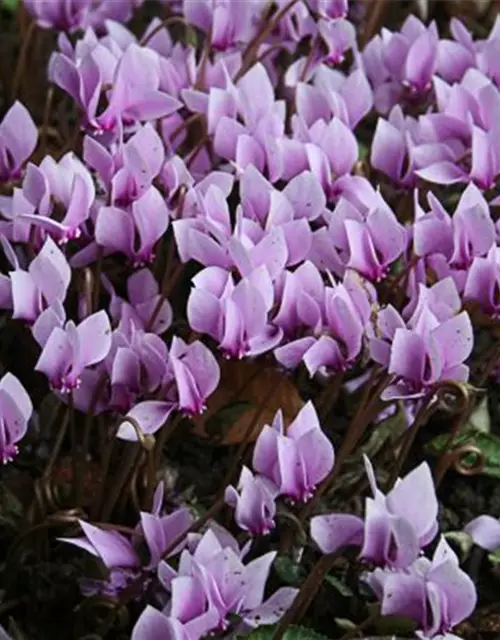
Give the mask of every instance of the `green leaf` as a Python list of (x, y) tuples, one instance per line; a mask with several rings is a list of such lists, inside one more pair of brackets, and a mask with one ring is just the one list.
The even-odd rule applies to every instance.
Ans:
[(274, 567), (281, 580), (287, 584), (295, 586), (301, 583), (305, 577), (305, 571), (300, 565), (296, 563), (288, 556), (284, 555), (285, 556), (278, 556), (274, 562)]
[[(484, 456), (485, 460), (484, 466), (481, 470), (481, 474), (495, 478), (500, 478), (500, 436), (492, 433), (485, 433), (475, 430), (471, 430), (458, 435), (454, 442), (454, 449), (464, 445), (473, 445), (480, 449)], [(426, 452), (432, 455), (440, 455), (448, 442), (449, 434), (438, 436), (428, 443), (425, 448)], [(477, 460), (477, 455), (471, 452), (462, 458), (462, 466), (474, 466)]]
[(417, 623), (413, 620), (409, 618), (401, 616), (384, 616), (374, 621), (374, 626), (378, 634), (383, 635), (408, 635), (414, 632), (417, 627)]
[(447, 540), (450, 540), (457, 545), (460, 551), (462, 563), (466, 559), (473, 545), (473, 540), (471, 536), (467, 533), (463, 531), (450, 531), (443, 534)]
[[(326, 636), (317, 633), (307, 628), (299, 626), (292, 626), (287, 629), (283, 637), (283, 640), (329, 640)], [(248, 636), (249, 640), (273, 640), (275, 634), (278, 627), (278, 625), (268, 625), (256, 629)]]
[[(457, 448), (465, 445), (473, 445), (483, 452), (485, 461), (484, 468), (480, 469), (482, 474), (494, 478), (500, 478), (500, 436), (490, 432), (491, 425), (487, 397), (484, 397), (475, 409), (454, 440), (453, 447)], [(436, 437), (424, 447), (428, 454), (440, 456), (448, 444), (449, 434), (443, 434)], [(474, 466), (477, 461), (477, 454), (471, 452), (463, 457), (461, 461), (463, 466)]]
[(491, 563), (495, 565), (499, 565), (500, 563), (500, 549), (497, 549), (495, 552), (488, 554), (488, 558)]
[(346, 618), (334, 618), (334, 621), (337, 626), (341, 629), (345, 631), (349, 631), (357, 629), (357, 624), (352, 621)]
[(15, 12), (17, 8), (18, 2), (18, 0), (0, 0), (0, 2), (1, 8), (11, 12)]
[(326, 582), (334, 588), (335, 588), (338, 593), (344, 597), (351, 597), (354, 595), (352, 590), (343, 582), (335, 576), (331, 574), (327, 574), (324, 578), (325, 583)]

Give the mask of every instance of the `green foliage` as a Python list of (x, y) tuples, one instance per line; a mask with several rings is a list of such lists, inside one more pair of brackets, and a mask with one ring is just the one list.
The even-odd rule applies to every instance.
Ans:
[[(466, 445), (473, 445), (481, 450), (484, 456), (485, 462), (484, 466), (481, 470), (481, 474), (495, 478), (500, 478), (500, 436), (490, 432), (490, 419), (486, 396), (479, 404), (468, 420), (463, 426), (453, 443), (453, 447), (457, 448)], [(438, 456), (445, 450), (449, 439), (449, 434), (442, 434), (431, 440), (425, 447), (427, 453)], [(477, 454), (471, 452), (462, 458), (462, 465), (472, 467), (477, 463)]]
[(0, 7), (5, 10), (12, 12), (15, 12), (17, 8), (18, 2), (18, 0), (0, 0)]
[(295, 562), (288, 556), (284, 555), (285, 556), (278, 556), (274, 562), (274, 567), (280, 579), (288, 585), (297, 586), (304, 580), (306, 573), (304, 569), (299, 564)]

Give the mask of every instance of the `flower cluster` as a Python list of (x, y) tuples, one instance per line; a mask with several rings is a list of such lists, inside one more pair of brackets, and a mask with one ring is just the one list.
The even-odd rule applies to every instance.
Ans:
[(225, 489), (225, 501), (235, 509), (235, 518), (238, 526), (254, 535), (268, 534), (275, 526), (274, 517), (276, 513), (275, 499), (279, 496), (284, 496), (294, 502), (306, 501), (312, 497), (317, 484), (331, 472), (334, 464), (334, 449), (327, 436), (323, 433), (313, 404), (309, 401), (285, 430), (282, 412), (277, 413), (271, 426), (265, 425), (256, 442), (253, 457), (253, 466), (256, 476), (244, 465), (242, 469), (237, 490), (232, 485)]
[[(476, 40), (458, 19), (451, 20), (449, 39), (440, 38), (437, 26), (409, 16), (399, 31), (382, 30), (361, 47), (347, 0), (167, 0), (163, 22), (156, 16), (139, 36), (125, 25), (142, 0), (24, 0), (25, 7), (38, 26), (60, 32), (46, 72), (53, 89), (78, 114), (72, 135), (53, 151), (22, 101), (13, 102), (0, 123), (0, 239), (4, 272), (0, 274), (0, 310), (23, 326), (37, 354), (34, 366), (72, 419), (72, 447), (80, 438), (74, 425), (87, 414), (79, 462), (101, 457), (107, 474), (114, 445), (140, 449), (150, 498), (169, 428), (203, 416), (219, 389), (226, 360), (250, 359), (305, 389), (313, 385), (378, 383), (353, 422), (359, 430), (400, 403), (409, 416), (433, 402), (442, 383), (467, 383), (471, 375), (475, 325), (493, 327), (500, 317), (500, 229), (493, 208), (500, 204), (496, 183), (500, 172), (500, 75), (497, 61), (500, 21), (485, 40)], [(84, 593), (117, 598), (134, 582), (162, 608), (147, 606), (135, 626), (132, 638), (192, 640), (276, 622), (291, 605), (297, 590), (284, 587), (265, 601), (264, 588), (276, 551), (244, 563), (249, 550), (213, 521), (203, 535), (187, 534), (194, 521), (185, 507), (166, 515), (158, 493), (152, 511), (143, 510), (132, 536), (94, 526), (85, 515), (79, 522), (85, 537), (62, 539), (100, 558), (109, 572), (107, 580), (83, 582)], [(361, 546), (360, 559), (376, 567), (362, 577), (382, 603), (382, 614), (409, 615), (427, 638), (446, 632), (472, 612), (476, 602), (475, 588), (443, 538), (430, 561), (421, 554), (438, 533), (436, 492), (427, 462), (419, 465), (385, 494), (378, 488), (370, 461), (364, 459), (373, 497), (366, 500), (365, 519), (346, 513), (314, 516), (309, 531), (322, 552), (331, 554), (348, 545)], [(313, 498), (319, 484), (332, 478), (334, 448), (310, 399), (287, 428), (281, 410), (258, 431), (250, 470), (241, 456), (239, 483), (221, 487), (239, 528), (256, 537), (273, 531), (280, 496), (294, 509)], [(30, 395), (9, 371), (0, 380), (0, 460), (12, 462), (34, 411)], [(484, 518), (469, 524), (468, 533), (484, 548), (499, 546), (498, 524)]]
[(415, 620), (426, 637), (448, 632), (451, 628), (469, 616), (475, 608), (477, 598), (474, 584), (471, 579), (459, 566), (458, 558), (445, 540), (441, 538), (431, 561), (421, 555), (421, 549), (431, 543), (438, 533), (438, 505), (431, 473), (427, 463), (423, 463), (404, 478), (398, 479), (391, 491), (385, 496), (377, 486), (373, 468), (365, 456), (365, 466), (374, 498), (366, 498), (365, 519), (348, 514), (335, 514), (315, 516), (311, 521), (311, 535), (323, 553), (332, 553), (343, 546), (352, 545), (361, 546), (360, 558), (378, 567), (366, 573), (363, 578), (381, 601), (381, 611), (383, 615), (400, 615), (409, 617)]

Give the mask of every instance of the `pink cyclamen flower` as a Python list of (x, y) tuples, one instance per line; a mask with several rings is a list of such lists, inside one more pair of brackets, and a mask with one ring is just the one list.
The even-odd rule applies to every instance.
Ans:
[(64, 302), (71, 278), (71, 270), (63, 253), (50, 237), (46, 238), (44, 245), (29, 265), (27, 270), (21, 269), (14, 251), (6, 239), (1, 239), (8, 258), (15, 270), (9, 272), (10, 293), (8, 307), (13, 309), (12, 318), (23, 320), (30, 323), (34, 323), (43, 310), (57, 301)]
[[(376, 483), (373, 467), (365, 455), (365, 465), (374, 498), (366, 498), (365, 520), (349, 514), (334, 514), (314, 517), (311, 522), (311, 535), (323, 553), (331, 553), (348, 544), (353, 544), (361, 547), (360, 557), (375, 564), (400, 569), (406, 568), (419, 557), (421, 548), (430, 543), (437, 533), (438, 527), (437, 519), (438, 505), (431, 473), (427, 463), (423, 463), (402, 479), (398, 479), (392, 490), (386, 496), (381, 492)], [(412, 497), (417, 494), (423, 497), (422, 503), (416, 504)]]
[(195, 331), (208, 334), (219, 342), (221, 350), (229, 357), (241, 358), (245, 356), (262, 354), (278, 345), (282, 338), (282, 331), (268, 322), (268, 314), (272, 307), (274, 294), (271, 279), (265, 266), (255, 269), (248, 277), (241, 279), (235, 286), (233, 276), (222, 268), (210, 267), (205, 269), (192, 279), (195, 286), (190, 295), (187, 308), (187, 314), (190, 325)]
[(494, 318), (500, 317), (500, 252), (498, 246), (493, 246), (488, 253), (486, 257), (476, 257), (473, 261), (468, 272), (463, 293), (464, 300), (469, 300), (478, 302), (482, 310), (487, 314)]
[[(53, 388), (64, 393), (69, 393), (78, 388), (81, 383), (81, 376), (85, 369), (104, 360), (111, 347), (111, 327), (109, 319), (105, 311), (100, 311), (89, 316), (78, 325), (70, 320), (63, 326), (63, 321), (59, 321), (46, 338), (42, 352), (36, 364), (35, 369), (45, 374)], [(58, 322), (56, 317), (53, 322)]]
[(134, 8), (140, 4), (142, 0), (121, 0), (117, 2), (111, 0), (25, 0), (25, 6), (41, 27), (72, 32), (87, 26), (99, 27), (104, 25), (105, 20), (113, 20), (125, 23), (130, 17)]
[(178, 337), (174, 335), (169, 353), (169, 364), (170, 372), (166, 375), (172, 375), (175, 381), (178, 395), (178, 409), (184, 413), (191, 416), (203, 413), (206, 408), (205, 402), (218, 386), (220, 378), (220, 368), (214, 355), (202, 342), (198, 341), (188, 344)]
[(418, 558), (408, 569), (396, 571), (378, 568), (371, 573), (365, 574), (364, 579), (382, 602), (381, 615), (407, 616), (416, 621), (426, 638), (450, 631), (453, 627), (468, 617), (474, 610), (477, 600), (476, 588), (470, 577), (460, 568), (458, 558), (443, 537), (434, 552), (432, 561), (424, 557)]
[(0, 182), (3, 182), (17, 179), (21, 177), (23, 164), (26, 162), (33, 152), (36, 146), (38, 135), (37, 129), (28, 111), (20, 102), (16, 101), (9, 110), (3, 119), (0, 123)]
[[(175, 540), (187, 532), (193, 521), (192, 517), (188, 509), (182, 508), (167, 515), (161, 515), (157, 513), (141, 512), (139, 525), (136, 530), (138, 535), (132, 540), (115, 531), (102, 529), (84, 521), (78, 521), (85, 536), (73, 538), (60, 538), (61, 541), (66, 542), (84, 550), (96, 557), (100, 558), (109, 572), (107, 580), (85, 580), (83, 583), (85, 595), (101, 594), (115, 596), (133, 580), (139, 573), (142, 563), (136, 544), (143, 538), (149, 554), (149, 562), (143, 567), (147, 571), (156, 568), (167, 550)], [(169, 553), (169, 557), (178, 554), (184, 547), (186, 543), (185, 538)]]
[(480, 547), (491, 552), (493, 552), (500, 548), (500, 521), (497, 519), (489, 515), (481, 515), (469, 522), (464, 528), (464, 532), (470, 535), (474, 543)]
[(139, 441), (140, 435), (153, 435), (164, 425), (175, 408), (175, 404), (171, 402), (151, 400), (146, 400), (135, 405), (124, 417), (117, 432), (116, 437), (124, 440), (136, 442)]
[(6, 373), (0, 380), (0, 461), (5, 464), (13, 460), (18, 453), (18, 447), (16, 443), (20, 441), (25, 435), (33, 410), (33, 406), (30, 398), (24, 387), (15, 376), (10, 373)]
[[(27, 210), (21, 201), (20, 212), (14, 206), (13, 213), (22, 220), (44, 230), (50, 234), (61, 244), (65, 244), (71, 240), (79, 238), (82, 234), (82, 226), (89, 217), (95, 197), (95, 187), (90, 173), (84, 164), (72, 152), (68, 152), (57, 162), (50, 156), (46, 156), (38, 166), (32, 164), (28, 165), (22, 186), (22, 197), (28, 204)], [(62, 208), (63, 215), (59, 216)]]
[(137, 622), (132, 634), (132, 640), (157, 640), (167, 638), (199, 640), (211, 632), (227, 631), (232, 628), (231, 614), (236, 615), (242, 621), (238, 624), (238, 630), (247, 631), (263, 624), (273, 624), (278, 621), (291, 604), (297, 593), (297, 589), (281, 588), (264, 601), (265, 584), (276, 553), (270, 552), (244, 565), (243, 558), (248, 551), (248, 545), (241, 550), (236, 540), (224, 528), (212, 524), (206, 533), (182, 552), (177, 571), (164, 561), (159, 565), (158, 574), (159, 580), (172, 597), (162, 612), (150, 606), (144, 611)]
[(243, 465), (237, 488), (236, 490), (232, 485), (225, 489), (225, 503), (235, 509), (235, 520), (239, 527), (255, 536), (268, 534), (275, 526), (274, 518), (276, 513), (275, 497), (279, 494), (277, 487), (265, 477), (253, 474), (247, 467)]
[(468, 381), (469, 369), (463, 362), (470, 356), (473, 346), (473, 327), (468, 313), (464, 311), (441, 321), (428, 306), (423, 310), (419, 310), (414, 323), (410, 319), (408, 327), (395, 309), (389, 305), (378, 312), (376, 336), (370, 338), (370, 352), (373, 359), (387, 368), (389, 373), (395, 376), (394, 381), (382, 394), (383, 399), (408, 398), (417, 398), (422, 396), (436, 384), (444, 380)]
[(169, 225), (169, 211), (160, 193), (155, 187), (151, 186), (144, 192), (142, 196), (133, 202), (129, 210), (116, 207), (101, 207), (97, 216), (95, 232), (95, 242), (108, 253), (119, 252), (124, 254), (133, 262), (134, 266), (140, 266), (152, 262), (154, 258), (154, 248), (158, 240), (163, 236)]
[(285, 495), (294, 501), (306, 501), (312, 497), (316, 487), (330, 472), (334, 464), (334, 449), (329, 439), (322, 431), (316, 411), (312, 402), (308, 402), (285, 431), (282, 413), (277, 413), (271, 426), (266, 425), (256, 441), (253, 458), (253, 468), (276, 485), (281, 495)]

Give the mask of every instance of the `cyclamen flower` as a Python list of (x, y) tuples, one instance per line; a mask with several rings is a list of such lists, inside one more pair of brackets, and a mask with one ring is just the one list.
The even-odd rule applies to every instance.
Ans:
[[(109, 572), (108, 580), (85, 580), (81, 582), (86, 596), (98, 593), (115, 597), (135, 578), (139, 576), (142, 563), (136, 547), (139, 536), (134, 541), (115, 531), (104, 530), (80, 519), (79, 523), (85, 537), (73, 538), (59, 538), (61, 542), (66, 542), (84, 550), (102, 560)], [(170, 547), (171, 543), (185, 533), (193, 523), (193, 519), (188, 509), (182, 508), (168, 515), (161, 516), (155, 513), (141, 512), (138, 533), (145, 541), (149, 554), (149, 562), (143, 567), (147, 571), (157, 568), (166, 550)], [(185, 538), (178, 546), (169, 553), (169, 557), (178, 554), (186, 544)]]
[(470, 577), (459, 567), (459, 560), (444, 538), (442, 538), (434, 553), (432, 561), (424, 557), (419, 558), (409, 567), (403, 571), (386, 570), (378, 568), (374, 571), (365, 575), (364, 579), (382, 602), (381, 614), (408, 617), (416, 621), (425, 637), (433, 637), (437, 634), (446, 633), (469, 616), (474, 610), (477, 600), (476, 588)]
[(474, 543), (480, 547), (491, 552), (493, 552), (500, 548), (500, 521), (497, 519), (489, 515), (481, 515), (469, 522), (464, 528), (464, 532), (470, 535)]
[(274, 518), (276, 511), (275, 497), (279, 494), (277, 487), (265, 477), (253, 474), (247, 467), (243, 465), (238, 485), (236, 489), (231, 485), (225, 489), (225, 503), (235, 509), (235, 521), (240, 528), (255, 536), (268, 534), (275, 526)]
[(83, 145), (83, 158), (87, 165), (95, 170), (103, 186), (109, 194), (109, 204), (126, 207), (134, 201), (140, 198), (151, 186), (154, 178), (160, 173), (165, 157), (165, 152), (162, 140), (150, 122), (143, 126), (125, 143), (119, 144), (113, 154), (96, 139), (86, 136)]
[(133, 273), (127, 280), (126, 284), (128, 301), (124, 300), (117, 295), (111, 283), (104, 275), (102, 279), (104, 287), (111, 296), (109, 311), (113, 321), (119, 321), (124, 313), (128, 314), (136, 326), (144, 330), (148, 329), (153, 333), (160, 335), (168, 329), (172, 322), (173, 314), (171, 306), (168, 300), (161, 296), (159, 284), (149, 269), (143, 268)]
[(88, 169), (71, 151), (57, 162), (50, 156), (46, 156), (38, 166), (29, 163), (22, 184), (22, 199), (18, 202), (14, 193), (12, 213), (13, 225), (18, 220), (24, 224), (24, 241), (28, 241), (31, 225), (50, 233), (61, 245), (82, 235), (82, 225), (88, 220), (95, 197), (95, 187)]
[[(323, 553), (331, 553), (348, 544), (361, 546), (360, 557), (370, 562), (395, 569), (406, 569), (419, 557), (420, 550), (431, 542), (438, 532), (437, 516), (438, 506), (432, 475), (427, 463), (423, 463), (402, 479), (398, 479), (392, 490), (386, 496), (381, 492), (376, 483), (373, 467), (368, 458), (364, 456), (365, 467), (374, 497), (366, 499), (365, 520), (349, 514), (334, 514), (314, 517), (311, 521), (311, 535)], [(418, 494), (423, 500), (416, 505), (414, 498)]]
[(6, 373), (0, 380), (0, 460), (4, 465), (13, 460), (18, 453), (18, 448), (17, 444), (25, 435), (28, 427), (28, 423), (33, 412), (33, 406), (30, 398), (23, 386), (15, 376), (10, 373)]
[(169, 367), (175, 383), (178, 396), (177, 404), (180, 411), (191, 416), (203, 413), (206, 408), (205, 401), (217, 388), (220, 378), (220, 369), (216, 359), (210, 350), (199, 340), (187, 345), (181, 338), (174, 336), (169, 353)]
[(268, 272), (265, 267), (261, 267), (252, 272), (249, 277), (243, 278), (235, 285), (231, 274), (217, 267), (209, 267), (195, 276), (193, 282), (195, 286), (190, 295), (187, 307), (187, 314), (190, 326), (196, 331), (208, 334), (219, 342), (221, 350), (229, 357), (241, 358), (250, 355), (258, 355), (274, 348), (282, 339), (282, 331), (268, 322), (268, 314), (272, 307), (274, 295), (272, 283)]
[(240, 630), (248, 630), (263, 624), (272, 624), (278, 621), (291, 604), (297, 593), (297, 589), (281, 588), (267, 600), (263, 601), (265, 584), (276, 552), (270, 552), (244, 565), (242, 559), (249, 547), (241, 550), (232, 536), (221, 527), (212, 525), (191, 550), (184, 550), (181, 555), (178, 570), (174, 570), (165, 561), (160, 564), (158, 574), (160, 581), (171, 595), (170, 601), (162, 612), (148, 606), (135, 625), (132, 635), (132, 640), (156, 640), (160, 638), (187, 638), (199, 640), (211, 632), (230, 630), (229, 616), (233, 614), (241, 619)]
[(478, 188), (471, 182), (463, 192), (453, 216), (449, 215), (435, 196), (429, 192), (428, 199), (430, 211), (425, 214), (418, 204), (418, 194), (415, 195), (415, 221), (413, 231), (414, 250), (417, 256), (427, 257), (428, 262), (441, 278), (451, 274), (456, 281), (459, 289), (463, 289), (468, 269), (476, 257), (485, 256), (495, 243), (495, 228), (488, 205)]
[(9, 290), (4, 306), (0, 299), (0, 307), (5, 306), (14, 310), (11, 317), (33, 323), (37, 319), (44, 309), (56, 302), (64, 302), (71, 277), (71, 270), (64, 255), (50, 237), (48, 237), (39, 253), (35, 257), (26, 270), (20, 268), (15, 252), (6, 239), (1, 239), (6, 255), (15, 270), (9, 272), (9, 278), (0, 277), (0, 287), (8, 286)]
[(132, 203), (130, 211), (116, 207), (100, 207), (97, 217), (95, 232), (95, 242), (108, 253), (120, 252), (126, 255), (132, 261), (134, 266), (140, 266), (152, 262), (154, 258), (154, 248), (158, 240), (163, 236), (169, 225), (169, 211), (160, 193), (155, 187), (151, 186), (145, 191), (143, 195)]
[(240, 44), (249, 43), (255, 32), (255, 27), (264, 8), (261, 0), (252, 0), (238, 5), (228, 0), (184, 0), (183, 7), (184, 17), (189, 24), (197, 27), (206, 33), (210, 33), (212, 47), (217, 51), (225, 51)]
[(28, 111), (20, 102), (16, 101), (8, 111), (0, 123), (0, 182), (5, 182), (18, 179), (22, 176), (22, 171), (23, 165), (32, 154), (36, 146), (38, 135), (37, 129)]
[(64, 324), (64, 319), (57, 320), (57, 316), (53, 316), (54, 327), (50, 333), (46, 334), (42, 352), (36, 364), (35, 369), (45, 374), (53, 388), (64, 393), (70, 393), (81, 385), (81, 376), (85, 369), (102, 361), (108, 353), (111, 346), (111, 327), (109, 319), (105, 311), (100, 311), (89, 316), (78, 325), (70, 320)]
[(486, 257), (476, 257), (473, 261), (468, 272), (463, 294), (464, 300), (469, 300), (478, 302), (482, 310), (494, 318), (498, 318), (500, 314), (500, 256), (498, 246), (493, 246), (488, 253)]
[(321, 429), (320, 423), (312, 402), (308, 402), (285, 431), (281, 410), (276, 415), (271, 426), (265, 426), (258, 438), (255, 446), (252, 465), (254, 470), (273, 482), (279, 490), (279, 494), (287, 496), (294, 501), (305, 502), (313, 496), (316, 487), (330, 472), (334, 464), (334, 450), (330, 441)]
[[(329, 122), (334, 115), (350, 128), (354, 129), (357, 125), (370, 111), (373, 105), (373, 97), (371, 88), (362, 69), (356, 69), (348, 77), (322, 63), (313, 74), (313, 84), (298, 82), (295, 88), (296, 113), (292, 117), (292, 128), (296, 136), (301, 139), (301, 131), (311, 128), (319, 119)], [(292, 83), (291, 77), (288, 83)]]
[(370, 352), (373, 359), (387, 368), (388, 372), (395, 375), (394, 381), (382, 394), (382, 399), (411, 398), (420, 398), (437, 383), (448, 380), (468, 381), (469, 369), (464, 363), (471, 353), (473, 346), (473, 329), (469, 315), (464, 311), (441, 322), (428, 307), (412, 328), (408, 328), (396, 310), (390, 305), (379, 312), (376, 325), (376, 336), (370, 339)]
[(368, 44), (362, 53), (364, 68), (374, 88), (375, 106), (380, 113), (387, 113), (397, 101), (406, 99), (411, 103), (422, 99), (432, 87), (431, 81), (437, 65), (438, 47), (439, 39), (435, 22), (427, 27), (414, 16), (409, 15), (399, 33), (393, 33), (386, 29), (382, 29), (381, 35), (375, 36)]
[[(117, 432), (116, 437), (123, 440), (135, 442), (139, 441), (139, 435), (136, 430), (135, 425), (140, 430), (141, 434), (146, 436), (153, 435), (164, 425), (175, 408), (175, 404), (171, 402), (148, 400), (136, 404), (124, 417)], [(127, 419), (130, 418), (135, 422)]]
[[(306, 276), (309, 281), (297, 298), (295, 311), (305, 326), (310, 328), (313, 334), (293, 340), (275, 349), (274, 354), (278, 362), (287, 368), (295, 368), (303, 361), (311, 377), (319, 371), (323, 375), (348, 370), (362, 351), (364, 333), (370, 317), (371, 305), (367, 292), (368, 287), (363, 287), (350, 272), (342, 283), (336, 283), (332, 278), (332, 286), (325, 286), (321, 283), (322, 292), (320, 298), (320, 282), (313, 268), (309, 267)], [(285, 280), (282, 305), (275, 320), (277, 324), (285, 323), (293, 318), (293, 303), (289, 300), (290, 288), (287, 289)], [(298, 280), (298, 271), (294, 275), (293, 280)], [(305, 277), (303, 271), (299, 277)]]
[(97, 27), (102, 26), (107, 19), (125, 22), (130, 18), (133, 9), (140, 4), (143, 0), (121, 0), (117, 2), (112, 0), (25, 0), (25, 6), (41, 27), (48, 28), (54, 28), (59, 30), (72, 32), (90, 25)]
[(97, 114), (99, 99), (105, 88), (104, 74), (105, 69), (101, 70), (99, 64), (103, 60), (94, 57), (91, 51), (86, 53), (77, 64), (63, 53), (54, 53), (49, 63), (49, 75), (52, 81), (68, 93), (84, 112), (84, 125), (93, 128), (98, 132), (116, 132), (122, 125), (127, 126), (143, 121), (163, 118), (175, 112), (181, 107), (181, 102), (159, 89), (161, 72), (159, 54), (151, 49), (131, 43), (123, 54), (115, 68), (111, 82), (112, 88), (107, 95), (107, 106), (102, 113)]

